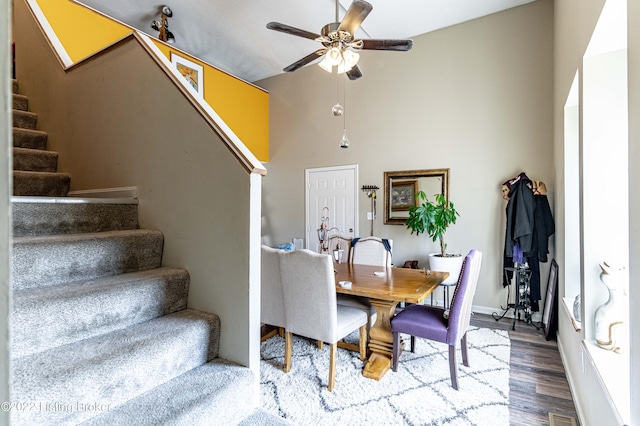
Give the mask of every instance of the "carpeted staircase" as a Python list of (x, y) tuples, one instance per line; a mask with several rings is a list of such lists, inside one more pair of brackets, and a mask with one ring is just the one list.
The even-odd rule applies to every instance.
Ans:
[(249, 369), (218, 358), (220, 321), (216, 315), (187, 309), (189, 278), (188, 271), (162, 266), (163, 235), (160, 231), (139, 229), (137, 199), (82, 199), (68, 197), (70, 175), (57, 172), (57, 153), (46, 151), (47, 134), (37, 129), (37, 114), (28, 111), (28, 98), (19, 94), (14, 80), (14, 169), (12, 282), (13, 290), (13, 307), (11, 323), (12, 399), (11, 422), (15, 425), (64, 425), (68, 424), (109, 425), (203, 424), (232, 425), (240, 423), (254, 412), (254, 401), (251, 395), (254, 379)]

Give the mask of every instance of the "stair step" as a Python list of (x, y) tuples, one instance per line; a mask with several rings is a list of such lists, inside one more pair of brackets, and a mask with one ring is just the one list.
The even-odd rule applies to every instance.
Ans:
[[(117, 406), (183, 374), (217, 357), (219, 333), (219, 319), (216, 315), (190, 310), (185, 310), (113, 332), (14, 360), (13, 364), (12, 391), (20, 400), (56, 404), (69, 409), (49, 409), (13, 411), (11, 415), (11, 424), (47, 425), (56, 424), (77, 424), (113, 407)], [(93, 409), (87, 407), (93, 403)]]
[(23, 128), (30, 129), (35, 129), (37, 124), (37, 119), (38, 117), (36, 113), (25, 111), (13, 110), (13, 127)]
[(16, 79), (12, 79), (12, 92), (15, 94), (19, 93), (18, 92), (18, 83)]
[(18, 358), (51, 349), (63, 345), (104, 334), (152, 319), (186, 309), (189, 283), (189, 273), (184, 270), (165, 267), (54, 286), (23, 290), (13, 292), (13, 303), (12, 322), (19, 325), (12, 328), (12, 358)]
[(13, 170), (13, 196), (35, 196), (62, 197), (66, 196), (69, 190), (70, 182), (70, 175), (65, 173), (55, 173), (41, 172), (23, 171)]
[(137, 199), (124, 199), (78, 198), (64, 197), (60, 198), (48, 197), (12, 197), (13, 235), (15, 237), (104, 232), (118, 230), (133, 230), (139, 228), (138, 219), (138, 204)]
[(14, 127), (13, 130), (13, 146), (21, 148), (33, 149), (46, 150), (48, 133), (42, 131), (29, 129), (25, 129)]
[(28, 111), (28, 97), (26, 96), (14, 93), (13, 96), (13, 109), (16, 110)]
[(46, 151), (38, 149), (19, 148), (13, 147), (13, 170), (28, 171), (32, 171), (54, 173), (57, 171), (58, 157), (58, 153), (53, 151)]
[(153, 426), (174, 425), (236, 425), (252, 413), (255, 407), (250, 393), (254, 383), (254, 378), (249, 368), (240, 366), (221, 359), (217, 359), (192, 370), (138, 397), (87, 421), (83, 426), (99, 426), (103, 425), (118, 426), (141, 425)]
[(161, 266), (163, 243), (163, 236), (161, 232), (153, 230), (124, 230), (95, 233), (13, 238), (12, 281), (13, 289), (18, 290), (48, 286), (143, 270), (154, 269)]

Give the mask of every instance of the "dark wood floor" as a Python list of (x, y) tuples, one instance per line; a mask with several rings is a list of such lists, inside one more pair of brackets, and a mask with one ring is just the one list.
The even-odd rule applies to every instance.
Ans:
[(571, 417), (578, 423), (577, 416), (557, 345), (555, 340), (547, 341), (542, 330), (537, 330), (532, 326), (520, 321), (516, 321), (515, 331), (511, 330), (513, 320), (505, 317), (498, 322), (489, 315), (473, 314), (471, 322), (474, 326), (505, 330), (509, 332), (511, 343), (510, 372), (510, 424), (526, 426), (536, 425), (549, 425), (549, 412)]

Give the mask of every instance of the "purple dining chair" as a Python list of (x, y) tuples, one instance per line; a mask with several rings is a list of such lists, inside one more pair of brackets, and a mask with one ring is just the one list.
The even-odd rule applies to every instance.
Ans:
[(451, 303), (448, 318), (445, 317), (443, 308), (425, 305), (412, 305), (399, 312), (391, 321), (391, 328), (393, 335), (393, 349), (392, 370), (396, 372), (401, 351), (400, 334), (407, 334), (411, 336), (411, 352), (415, 352), (415, 336), (444, 343), (449, 344), (449, 364), (452, 387), (457, 390), (458, 384), (456, 357), (456, 347), (460, 342), (463, 362), (465, 366), (469, 367), (466, 335), (470, 324), (471, 308), (481, 266), (482, 252), (475, 250), (471, 250), (464, 260), (461, 273), (458, 280)]

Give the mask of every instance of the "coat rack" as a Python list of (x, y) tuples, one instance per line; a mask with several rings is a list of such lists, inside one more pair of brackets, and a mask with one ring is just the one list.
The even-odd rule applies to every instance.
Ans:
[(367, 195), (371, 200), (371, 210), (372, 214), (371, 223), (371, 231), (370, 235), (373, 236), (374, 234), (374, 221), (376, 217), (376, 191), (379, 187), (372, 185), (363, 185), (361, 190), (367, 193)]
[[(509, 309), (514, 309), (514, 322), (511, 329), (515, 329), (515, 318), (520, 319), (523, 313), (525, 322), (540, 328), (531, 321), (532, 313), (539, 310), (539, 302), (541, 298), (540, 281), (540, 264), (548, 261), (549, 248), (548, 239), (555, 231), (554, 221), (547, 197), (547, 189), (544, 182), (531, 179), (523, 172), (518, 175), (502, 183), (502, 197), (507, 201), (506, 214), (505, 244), (503, 266), (504, 273), (503, 286), (508, 288), (507, 297), (507, 307), (502, 315), (494, 314), (496, 320), (503, 318)], [(514, 301), (510, 301), (512, 281), (515, 281)]]

